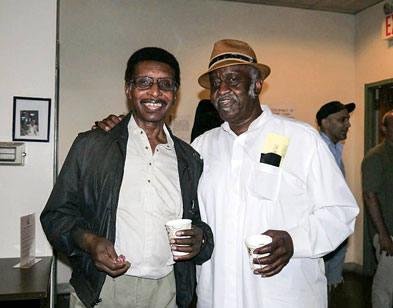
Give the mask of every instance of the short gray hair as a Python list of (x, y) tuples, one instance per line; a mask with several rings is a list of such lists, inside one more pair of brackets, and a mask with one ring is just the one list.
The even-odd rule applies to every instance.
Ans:
[(247, 65), (248, 68), (250, 73), (251, 81), (250, 87), (249, 90), (249, 95), (253, 97), (253, 99), (256, 95), (255, 94), (255, 83), (258, 78), (261, 78), (261, 72), (256, 68), (250, 65)]

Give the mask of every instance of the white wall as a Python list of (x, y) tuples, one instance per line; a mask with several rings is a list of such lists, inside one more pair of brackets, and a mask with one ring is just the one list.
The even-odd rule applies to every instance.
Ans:
[(247, 41), (254, 47), (259, 60), (271, 66), (272, 73), (265, 83), (262, 102), (271, 105), (281, 104), (294, 106), (296, 110), (295, 117), (314, 124), (315, 114), (321, 104), (334, 99), (345, 101), (354, 100), (354, 49), (355, 17), (351, 15), (220, 1), (160, 0), (138, 1), (134, 0), (102, 1), (85, 0), (82, 5), (79, 0), (69, 0), (61, 3), (60, 9), (61, 77), (60, 106), (60, 162), (62, 162), (77, 132), (89, 129), (93, 122), (109, 114), (127, 111), (123, 82), (125, 66), (129, 56), (137, 49), (147, 46), (159, 46), (172, 52), (179, 60), (182, 72), (182, 85), (176, 114), (188, 114), (193, 118), (195, 108), (199, 100), (209, 96), (196, 82), (198, 76), (206, 70), (213, 43), (221, 38), (233, 38)]
[(50, 143), (26, 142), (26, 158), (24, 166), (0, 166), (0, 232), (1, 236), (0, 257), (20, 257), (20, 217), (31, 213), (36, 212), (36, 255), (52, 255), (52, 250), (43, 233), (38, 217), (45, 204), (53, 185), (53, 159), (54, 155), (53, 128), (53, 111), (55, 83), (56, 9), (56, 1), (50, 0), (31, 1), (27, 0), (0, 0), (0, 123), (0, 141), (12, 142), (12, 130), (13, 96), (42, 97), (52, 99), (51, 125)]

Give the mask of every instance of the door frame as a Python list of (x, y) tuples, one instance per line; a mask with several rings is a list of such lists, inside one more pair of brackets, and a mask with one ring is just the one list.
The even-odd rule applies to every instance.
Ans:
[(377, 115), (375, 112), (376, 109), (375, 106), (376, 103), (374, 99), (375, 95), (375, 89), (381, 88), (382, 86), (393, 85), (393, 78), (387, 79), (372, 83), (365, 84), (365, 99), (364, 134), (364, 154), (366, 154), (370, 149), (378, 144), (378, 130), (379, 128), (377, 123), (378, 119)]
[[(379, 129), (378, 116), (378, 106), (375, 105), (379, 103), (375, 100), (376, 90), (384, 86), (393, 85), (393, 78), (371, 83), (365, 84), (364, 107), (364, 154), (365, 156), (370, 149), (378, 144), (378, 133)], [(374, 274), (376, 267), (376, 261), (374, 256), (372, 242), (369, 235), (369, 225), (368, 216), (364, 207), (363, 232), (363, 274), (370, 276)]]

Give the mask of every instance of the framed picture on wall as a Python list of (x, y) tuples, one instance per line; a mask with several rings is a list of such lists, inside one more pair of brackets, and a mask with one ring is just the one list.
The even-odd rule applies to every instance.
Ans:
[(14, 96), (13, 101), (13, 141), (47, 142), (49, 142), (50, 124), (50, 118), (51, 98), (22, 97)]

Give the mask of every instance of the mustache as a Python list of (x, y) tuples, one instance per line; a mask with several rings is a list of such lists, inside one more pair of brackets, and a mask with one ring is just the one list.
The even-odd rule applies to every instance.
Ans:
[(237, 96), (233, 94), (229, 93), (228, 93), (221, 95), (216, 98), (215, 103), (218, 104), (219, 104), (221, 100), (226, 99), (228, 98), (234, 100), (237, 104), (239, 101), (239, 100)]

